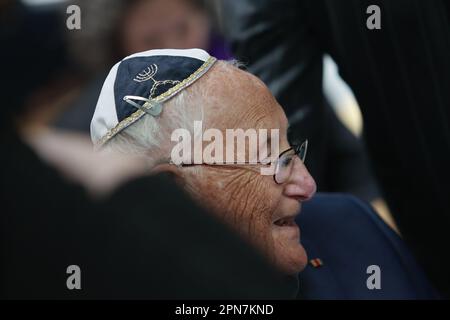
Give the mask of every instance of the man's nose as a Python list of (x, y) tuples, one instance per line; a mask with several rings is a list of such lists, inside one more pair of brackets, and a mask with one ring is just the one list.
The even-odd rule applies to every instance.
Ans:
[(283, 193), (287, 196), (295, 198), (301, 201), (306, 201), (312, 198), (315, 193), (317, 189), (316, 183), (313, 178), (308, 171), (303, 163), (298, 157), (294, 157), (294, 162), (291, 174), (287, 182)]

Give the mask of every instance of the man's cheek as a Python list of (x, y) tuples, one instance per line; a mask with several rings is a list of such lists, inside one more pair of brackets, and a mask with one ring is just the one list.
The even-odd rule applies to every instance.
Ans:
[(278, 210), (282, 213), (287, 214), (291, 214), (298, 213), (300, 210), (300, 206), (301, 208), (300, 202), (294, 199), (287, 198), (285, 197), (281, 197), (278, 206)]

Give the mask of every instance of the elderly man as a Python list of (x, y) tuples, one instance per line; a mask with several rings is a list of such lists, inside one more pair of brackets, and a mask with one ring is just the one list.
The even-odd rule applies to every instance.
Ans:
[[(263, 253), (282, 273), (295, 275), (307, 266), (307, 256), (299, 238), (299, 229), (296, 222), (302, 203), (312, 198), (316, 190), (315, 182), (304, 165), (307, 142), (290, 145), (287, 138), (288, 123), (284, 112), (267, 88), (258, 78), (238, 68), (232, 63), (217, 60), (202, 50), (152, 50), (127, 57), (113, 67), (104, 84), (91, 125), (91, 135), (97, 149), (145, 156), (150, 171), (170, 173), (188, 193), (209, 211), (231, 226)], [(320, 197), (318, 201), (309, 201), (309, 210), (300, 215), (306, 228), (308, 249), (313, 255), (310, 263), (316, 269), (307, 268), (302, 279), (302, 298), (429, 298), (434, 296), (426, 280), (397, 235), (369, 208), (358, 200), (342, 196)], [(373, 291), (365, 278), (368, 263), (378, 263), (383, 266), (384, 291)]]
[[(287, 139), (288, 122), (282, 109), (264, 84), (254, 76), (224, 61), (217, 61), (202, 50), (153, 50), (130, 56), (114, 67), (105, 82), (91, 125), (92, 137), (97, 147), (127, 153), (147, 155), (150, 170), (170, 172), (199, 203), (231, 225), (241, 234), (262, 250), (277, 267), (288, 274), (296, 274), (305, 267), (307, 260), (306, 253), (299, 241), (299, 230), (295, 220), (303, 201), (309, 200), (315, 194), (316, 184), (297, 154), (305, 149), (297, 147), (291, 148)], [(177, 166), (171, 163), (171, 153), (177, 142), (171, 141), (172, 133), (178, 129), (184, 129), (194, 134), (194, 121), (201, 121), (204, 130), (213, 128), (222, 132), (234, 128), (262, 130), (279, 129), (279, 150), (286, 150), (279, 161), (278, 154), (269, 156), (277, 169), (273, 176), (260, 174), (262, 163), (215, 163), (183, 163)], [(234, 142), (223, 147), (223, 154), (235, 146)], [(258, 141), (258, 146), (267, 145), (270, 138), (265, 141)], [(246, 155), (255, 151), (247, 150)], [(169, 68), (174, 64), (178, 68)]]

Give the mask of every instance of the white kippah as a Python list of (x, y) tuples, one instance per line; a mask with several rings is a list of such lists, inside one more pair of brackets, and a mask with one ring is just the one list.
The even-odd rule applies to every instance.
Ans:
[(205, 51), (200, 49), (187, 49), (183, 50), (171, 49), (163, 49), (161, 50), (151, 50), (130, 55), (112, 67), (103, 85), (91, 123), (91, 137), (96, 147), (101, 147), (119, 132), (135, 122), (147, 113), (153, 116), (158, 116), (162, 111), (162, 104), (205, 74), (216, 60)]

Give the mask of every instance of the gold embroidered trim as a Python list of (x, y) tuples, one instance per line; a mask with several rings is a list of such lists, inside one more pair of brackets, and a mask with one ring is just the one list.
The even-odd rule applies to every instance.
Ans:
[[(182, 90), (184, 89), (193, 83), (206, 73), (209, 69), (217, 60), (217, 59), (213, 57), (209, 57), (198, 69), (187, 78), (182, 81), (162, 94), (152, 99), (153, 102), (160, 103), (166, 101)], [(121, 131), (141, 118), (145, 113), (143, 110), (139, 109), (128, 117), (124, 119), (106, 133), (95, 145), (95, 149), (99, 149), (103, 146), (112, 138)], [(152, 107), (148, 102), (143, 105), (144, 108), (150, 108)]]

